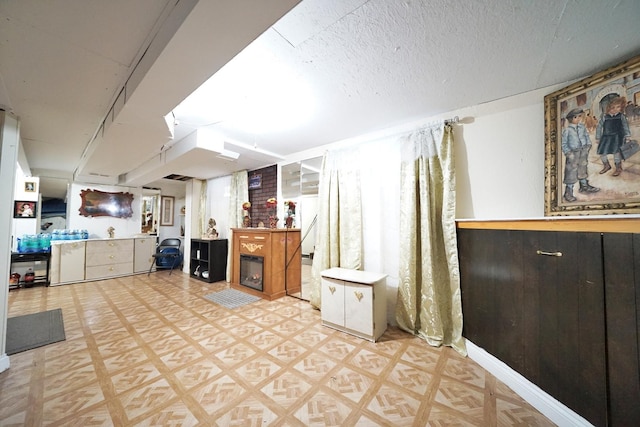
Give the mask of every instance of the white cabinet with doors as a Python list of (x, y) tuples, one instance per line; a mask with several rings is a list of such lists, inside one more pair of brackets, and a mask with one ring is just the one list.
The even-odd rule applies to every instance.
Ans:
[(156, 242), (157, 238), (154, 236), (135, 238), (134, 247), (134, 273), (148, 272), (154, 260), (153, 256), (156, 250)]
[(375, 342), (384, 332), (387, 326), (386, 311), (386, 274), (339, 268), (333, 268), (322, 271), (321, 289), (322, 307), (321, 316), (323, 325)]
[(85, 280), (85, 253), (86, 241), (61, 241), (59, 242), (52, 242), (51, 249), (51, 264), (50, 268), (51, 286), (69, 283), (79, 282)]

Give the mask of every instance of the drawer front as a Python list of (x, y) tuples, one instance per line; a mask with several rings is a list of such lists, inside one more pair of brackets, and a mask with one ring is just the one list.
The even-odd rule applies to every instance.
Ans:
[(128, 275), (133, 274), (133, 261), (129, 261), (131, 262), (104, 265), (92, 266), (87, 266), (86, 269), (85, 276), (86, 280), (92, 280), (105, 278), (118, 276), (123, 275)]
[(156, 247), (155, 243), (155, 239), (151, 238), (136, 238), (134, 246), (136, 253), (148, 253), (150, 254), (154, 252)]
[(87, 242), (86, 251), (86, 265), (87, 267), (127, 262), (133, 261), (133, 239), (119, 239), (121, 240), (89, 241)]
[(268, 233), (255, 233), (247, 234), (239, 233), (237, 237), (238, 238), (239, 248), (240, 253), (247, 254), (263, 256), (267, 253), (270, 242), (270, 237)]
[(133, 252), (120, 251), (122, 252), (92, 252), (94, 253), (87, 252), (86, 257), (86, 267), (105, 265), (123, 263), (129, 262), (133, 262)]
[(111, 253), (124, 252), (128, 252), (131, 256), (133, 253), (133, 239), (120, 239), (116, 240), (92, 241), (87, 241), (86, 247), (87, 255), (93, 254), (95, 253), (100, 254)]

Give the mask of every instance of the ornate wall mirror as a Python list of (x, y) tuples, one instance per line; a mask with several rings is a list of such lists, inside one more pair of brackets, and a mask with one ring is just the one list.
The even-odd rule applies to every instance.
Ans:
[(98, 190), (86, 189), (80, 191), (81, 203), (79, 210), (80, 215), (88, 217), (106, 216), (110, 216), (118, 218), (130, 218), (133, 214), (132, 204), (133, 200), (133, 194), (126, 192), (106, 192)]

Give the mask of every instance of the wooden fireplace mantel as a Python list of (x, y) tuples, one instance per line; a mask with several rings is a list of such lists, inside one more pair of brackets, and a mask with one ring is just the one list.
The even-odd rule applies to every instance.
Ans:
[[(269, 300), (273, 300), (292, 293), (300, 292), (301, 286), (301, 264), (300, 229), (233, 228), (232, 249), (232, 268), (231, 287)], [(263, 292), (259, 291), (240, 284), (240, 254), (263, 257)]]

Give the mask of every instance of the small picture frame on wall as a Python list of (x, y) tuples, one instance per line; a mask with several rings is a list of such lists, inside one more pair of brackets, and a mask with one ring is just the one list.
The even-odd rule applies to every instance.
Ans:
[(25, 181), (25, 185), (24, 190), (26, 192), (36, 192), (36, 182), (32, 181)]
[(251, 190), (260, 189), (261, 187), (262, 175), (260, 174), (254, 174), (249, 177), (248, 187), (250, 191)]
[(174, 226), (174, 204), (175, 200), (173, 196), (161, 196), (161, 207), (160, 226)]
[(544, 97), (545, 119), (545, 216), (568, 215), (591, 215), (640, 213), (640, 107), (640, 55), (560, 89)]
[(35, 218), (36, 216), (37, 202), (31, 201), (14, 201), (14, 218)]

